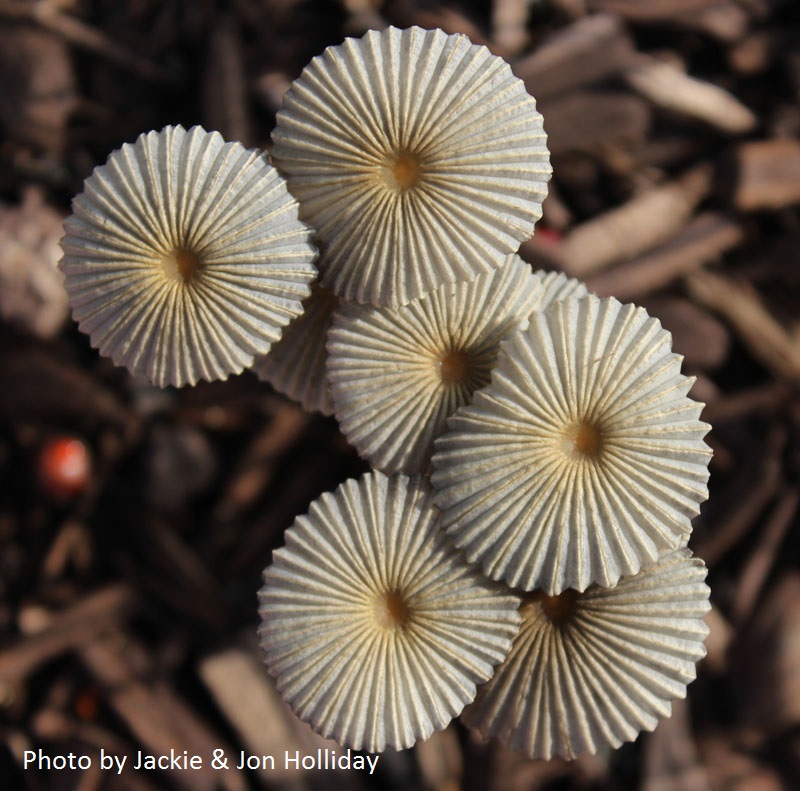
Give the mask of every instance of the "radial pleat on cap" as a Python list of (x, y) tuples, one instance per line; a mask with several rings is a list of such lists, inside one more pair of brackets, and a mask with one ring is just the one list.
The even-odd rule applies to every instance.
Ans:
[(590, 587), (583, 593), (566, 591), (556, 598), (539, 593), (528, 594), (521, 608), (523, 621), (510, 654), (487, 684), (480, 688), (476, 702), (465, 710), (462, 720), (486, 737), (496, 737), (512, 749), (525, 751), (531, 757), (549, 759), (557, 755), (569, 758), (634, 739), (639, 732), (652, 730), (660, 718), (669, 716), (672, 700), (685, 697), (686, 687), (695, 677), (695, 663), (706, 654), (703, 642), (709, 630), (702, 619), (710, 608), (705, 565), (684, 548), (668, 553), (658, 563), (620, 581), (615, 588)]
[(125, 144), (86, 180), (84, 191), (73, 200), (73, 215), (66, 221), (61, 266), (74, 317), (100, 352), (136, 373), (144, 373), (156, 386), (193, 384), (202, 379), (222, 379), (251, 365), (254, 355), (265, 353), (281, 334), (282, 328), (298, 315), (316, 272), (313, 262), (316, 254), (309, 229), (297, 218), (297, 204), (265, 156), (196, 126), (187, 131), (178, 126), (141, 135), (134, 144)]
[(333, 415), (333, 406), (328, 387), (326, 367), (327, 357), (326, 346), (328, 332), (335, 309), (339, 302), (338, 298), (325, 288), (315, 285), (310, 296), (303, 303), (304, 311), (287, 326), (279, 342), (272, 347), (267, 355), (257, 358), (253, 367), (259, 378), (270, 383), (275, 389), (298, 402), (309, 412), (318, 411), (325, 415)]
[(443, 526), (472, 561), (479, 561), (488, 575), (516, 587), (556, 594), (567, 588), (582, 590), (594, 582), (608, 587), (686, 541), (699, 506), (707, 497), (708, 462), (712, 452), (702, 440), (710, 427), (698, 419), (703, 405), (686, 396), (693, 380), (680, 374), (681, 357), (670, 351), (671, 336), (641, 308), (591, 296), (558, 302), (532, 315), (528, 329), (511, 335), (502, 345), (492, 383), (448, 421), (448, 432), (436, 441), (432, 477)]
[(583, 285), (562, 275), (532, 273), (530, 267), (515, 254), (508, 257), (503, 266), (468, 283), (447, 284), (421, 298), (398, 308), (380, 308), (347, 303), (336, 312), (329, 336), (328, 372), (335, 413), (345, 436), (373, 466), (386, 472), (426, 473), (428, 469), (434, 438), (445, 430), (447, 417), (471, 400), (473, 392), (489, 383), (501, 340), (518, 327), (527, 325), (529, 314), (565, 294), (587, 292)]
[(318, 732), (348, 747), (376, 752), (387, 746), (402, 749), (442, 728), (475, 697), (476, 685), (490, 678), (494, 666), (504, 659), (519, 624), (518, 597), (474, 570), (436, 527), (429, 485), (423, 478), (391, 477), (376, 472), (346, 482), (333, 493), (325, 494), (286, 532), (286, 546), (276, 551), (259, 594), (261, 622), (259, 634), (265, 661), (281, 693), (301, 719), (308, 721)]
[(447, 35), (441, 30), (389, 28), (329, 48), (311, 62), (292, 86), (277, 117), (272, 156), (301, 205), (301, 217), (315, 228), (326, 253), (320, 282), (348, 300), (391, 306), (402, 305), (445, 283), (471, 279), (498, 266), (529, 237), (539, 216), (551, 170), (542, 122), (533, 99), (505, 62), (463, 35)]
[(561, 272), (537, 272), (536, 275), (539, 280), (539, 299), (534, 308), (536, 310), (543, 310), (551, 304), (555, 302), (571, 298), (579, 298), (585, 296), (589, 293), (587, 287), (579, 279), (571, 278)]

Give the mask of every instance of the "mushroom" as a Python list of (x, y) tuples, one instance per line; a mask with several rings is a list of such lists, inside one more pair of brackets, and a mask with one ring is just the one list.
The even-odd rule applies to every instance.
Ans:
[(489, 383), (501, 340), (520, 326), (526, 326), (530, 313), (559, 298), (587, 292), (583, 285), (560, 274), (532, 273), (530, 266), (515, 254), (508, 257), (503, 266), (468, 283), (447, 284), (419, 299), (397, 308), (383, 308), (347, 303), (336, 312), (329, 336), (328, 376), (336, 415), (345, 436), (374, 467), (386, 472), (427, 473), (434, 441), (446, 428), (447, 417), (472, 399), (473, 393)]
[[(667, 333), (640, 308), (586, 294), (586, 287), (560, 274), (534, 274), (514, 252), (533, 233), (551, 171), (541, 117), (532, 98), (507, 64), (461, 34), (390, 27), (328, 49), (309, 64), (287, 93), (274, 134), (273, 160), (199, 128), (167, 127), (123, 146), (88, 178), (65, 225), (61, 266), (74, 317), (100, 352), (162, 387), (224, 378), (254, 364), (258, 374), (311, 410), (336, 414), (349, 440), (376, 466), (390, 472), (433, 473), (432, 479), (375, 471), (320, 497), (286, 533), (286, 546), (276, 550), (259, 594), (260, 648), (279, 690), (300, 718), (346, 747), (376, 751), (407, 748), (442, 728), (479, 694), (463, 719), (481, 732), (537, 757), (572, 756), (634, 738), (668, 713), (670, 700), (683, 696), (703, 650), (708, 599), (704, 565), (683, 548), (708, 486), (706, 430)], [(322, 248), (320, 286), (310, 287), (316, 273), (312, 233)], [(530, 591), (524, 598), (498, 580)]]
[(304, 312), (292, 321), (284, 331), (280, 341), (274, 345), (266, 355), (256, 358), (253, 369), (260, 379), (269, 383), (277, 390), (301, 404), (306, 411), (333, 415), (333, 404), (329, 392), (326, 368), (327, 358), (326, 343), (334, 312), (340, 300), (324, 287), (314, 284), (311, 294), (303, 303)]
[(266, 569), (259, 599), (262, 622), (259, 633), (264, 658), (278, 688), (298, 716), (323, 735), (344, 746), (376, 752), (388, 747), (403, 749), (447, 725), (476, 694), (476, 685), (489, 679), (495, 666), (506, 656), (519, 624), (519, 597), (487, 579), (465, 561), (436, 526), (436, 514), (427, 480), (373, 472), (321, 496), (286, 533), (286, 546), (274, 552), (272, 565)]
[(436, 503), (442, 510), (442, 527), (491, 578), (505, 580), (509, 585), (556, 595), (568, 587), (583, 591), (592, 583), (609, 587), (687, 541), (692, 519), (707, 496), (708, 462), (712, 452), (702, 439), (711, 427), (698, 419), (703, 405), (686, 396), (694, 380), (680, 373), (682, 357), (671, 352), (671, 336), (644, 309), (591, 295), (557, 302), (531, 316), (529, 328), (511, 335), (503, 344), (491, 384), (448, 421), (448, 432), (436, 440), (432, 476)]
[(485, 738), (495, 737), (512, 749), (524, 751), (529, 757), (549, 759), (557, 755), (571, 760), (583, 752), (593, 753), (604, 746), (618, 747), (622, 742), (633, 740), (640, 731), (653, 731), (660, 718), (669, 716), (672, 701), (686, 696), (686, 686), (695, 678), (697, 661), (705, 655), (704, 640), (709, 630), (703, 619), (710, 608), (705, 565), (685, 548), (668, 553), (657, 563), (621, 581), (613, 588), (592, 586), (582, 593), (567, 589), (554, 597), (540, 591), (526, 594), (521, 608), (522, 623), (510, 653), (461, 718)]
[(501, 265), (534, 231), (551, 171), (542, 122), (534, 101), (507, 63), (484, 47), (471, 44), (467, 36), (413, 27), (404, 31), (391, 27), (330, 47), (312, 61), (292, 85), (277, 116), (272, 157), (301, 206), (301, 218), (316, 229), (322, 252), (321, 283), (345, 299), (390, 307), (406, 303), (445, 283), (468, 281)]
[(125, 144), (86, 180), (83, 192), (73, 200), (73, 215), (66, 220), (60, 264), (74, 317), (100, 353), (135, 373), (143, 373), (157, 386), (194, 384), (199, 380), (223, 379), (252, 365), (254, 355), (266, 353), (292, 318), (298, 315), (316, 272), (310, 230), (297, 218), (297, 204), (263, 153), (246, 150), (240, 143), (226, 143), (218, 133), (169, 126), (140, 136), (134, 144)]

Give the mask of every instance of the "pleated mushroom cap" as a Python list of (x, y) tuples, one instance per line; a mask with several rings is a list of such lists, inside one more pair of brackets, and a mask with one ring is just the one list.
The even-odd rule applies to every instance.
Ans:
[(115, 152), (85, 182), (84, 191), (73, 200), (73, 215), (66, 221), (61, 266), (74, 317), (99, 352), (135, 373), (143, 373), (157, 386), (194, 384), (199, 380), (223, 379), (252, 365), (254, 355), (266, 353), (292, 318), (298, 315), (316, 272), (310, 231), (297, 217), (297, 203), (263, 153), (246, 150), (240, 143), (226, 143), (218, 133), (167, 126), (160, 132), (148, 132)]
[(707, 496), (709, 449), (702, 439), (710, 427), (698, 419), (703, 406), (686, 396), (694, 380), (680, 374), (681, 357), (671, 352), (671, 336), (640, 307), (589, 296), (558, 302), (532, 315), (528, 329), (514, 334), (503, 343), (491, 384), (448, 421), (448, 432), (436, 441), (433, 455), (435, 499), (442, 512), (442, 525), (457, 543), (490, 576), (526, 590), (541, 589), (552, 596), (568, 588), (584, 590), (593, 582), (608, 587), (687, 541), (692, 519)]
[(534, 310), (543, 310), (555, 302), (571, 298), (578, 298), (588, 295), (588, 289), (583, 282), (575, 278), (571, 278), (561, 272), (545, 272), (541, 271), (535, 273), (540, 285), (539, 292), (539, 298), (535, 306)]
[(320, 282), (347, 300), (389, 306), (404, 304), (447, 282), (467, 281), (498, 266), (533, 233), (551, 172), (542, 121), (532, 97), (505, 62), (463, 35), (446, 35), (442, 30), (386, 28), (329, 48), (311, 61), (290, 89), (277, 116), (272, 157), (301, 206), (301, 217), (316, 229), (324, 258)]
[(298, 402), (307, 411), (333, 415), (333, 406), (328, 387), (326, 366), (327, 358), (326, 346), (328, 333), (339, 299), (327, 289), (314, 284), (311, 294), (303, 303), (304, 311), (287, 326), (279, 342), (272, 347), (267, 355), (256, 358), (253, 368), (259, 378), (269, 383), (278, 391)]
[(276, 551), (259, 594), (261, 624), (259, 635), (265, 661), (281, 693), (299, 717), (323, 735), (347, 747), (376, 752), (388, 747), (403, 749), (441, 729), (475, 697), (477, 684), (484, 682), (507, 653), (520, 622), (517, 596), (470, 567), (436, 526), (429, 485), (423, 478), (391, 477), (374, 472), (322, 496), (286, 533), (286, 546)]
[(594, 753), (603, 746), (618, 747), (621, 743), (635, 739), (639, 732), (653, 730), (660, 718), (669, 717), (672, 701), (685, 697), (687, 684), (695, 678), (697, 661), (705, 655), (704, 640), (709, 631), (703, 620), (710, 607), (705, 565), (686, 549), (679, 549), (634, 576), (623, 578), (615, 588), (591, 587), (581, 594), (570, 590), (554, 597), (539, 593), (528, 594), (521, 609), (523, 621), (508, 658), (499, 666), (490, 682), (480, 688), (476, 701), (465, 710), (462, 720), (485, 738), (496, 737), (511, 749), (524, 751), (529, 757), (549, 759), (557, 755), (571, 760), (583, 752)]
[(374, 467), (386, 472), (427, 473), (434, 441), (446, 428), (446, 418), (471, 399), (474, 392), (489, 383), (501, 340), (518, 327), (527, 325), (529, 315), (565, 293), (587, 292), (583, 285), (562, 275), (535, 273), (516, 253), (508, 257), (502, 268), (480, 276), (472, 282), (444, 285), (424, 297), (397, 308), (382, 308), (346, 303), (336, 312), (329, 336), (328, 374), (335, 413), (345, 436)]

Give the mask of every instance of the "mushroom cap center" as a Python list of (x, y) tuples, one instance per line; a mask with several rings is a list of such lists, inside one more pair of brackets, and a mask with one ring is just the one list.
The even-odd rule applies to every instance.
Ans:
[(534, 603), (538, 605), (542, 613), (551, 624), (558, 627), (567, 624), (573, 617), (577, 610), (577, 605), (579, 594), (571, 589), (567, 589), (556, 595), (549, 595), (541, 591), (534, 592), (527, 597), (525, 604)]
[(472, 360), (470, 355), (465, 351), (458, 349), (450, 349), (440, 358), (439, 365), (439, 370), (441, 378), (445, 383), (453, 384), (466, 382), (470, 379), (472, 372)]
[(378, 622), (384, 629), (404, 629), (409, 625), (412, 615), (408, 604), (401, 592), (394, 590), (379, 595), (375, 604), (375, 614)]
[(568, 426), (564, 433), (564, 440), (565, 450), (575, 458), (584, 459), (596, 459), (602, 454), (604, 440), (602, 432), (598, 426), (586, 420)]
[(406, 191), (411, 189), (417, 185), (420, 179), (421, 171), (421, 164), (418, 157), (408, 152), (399, 152), (392, 157), (389, 162), (388, 167), (390, 179), (400, 191)]
[(202, 265), (202, 260), (199, 254), (190, 248), (184, 247), (177, 247), (165, 257), (164, 264), (164, 268), (168, 276), (178, 281), (188, 284), (196, 277)]

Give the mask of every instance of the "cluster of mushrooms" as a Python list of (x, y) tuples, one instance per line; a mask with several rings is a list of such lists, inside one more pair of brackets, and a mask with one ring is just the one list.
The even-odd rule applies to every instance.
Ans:
[(162, 387), (222, 378), (249, 368), (309, 409), (332, 415), (374, 471), (321, 496), (288, 530), (259, 591), (262, 655), (280, 691), (300, 717), (343, 746), (375, 752), (409, 747), (462, 714), (465, 724), (533, 757), (574, 756), (624, 742), (655, 726), (694, 677), (707, 631), (703, 618), (709, 608), (705, 565), (686, 548), (692, 521), (707, 494), (708, 432), (667, 332), (641, 308), (590, 295), (582, 284), (557, 273), (532, 272), (514, 251), (532, 234), (551, 173), (541, 115), (507, 63), (464, 37), (433, 30), (387, 28), (327, 49), (293, 83), (277, 118), (272, 159), (200, 128), (166, 127), (116, 151), (87, 181), (66, 224), (61, 266), (75, 319), (101, 353)]

